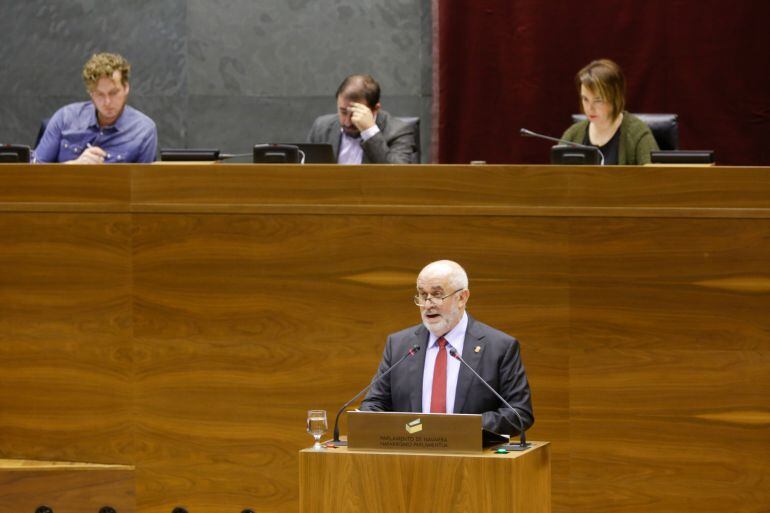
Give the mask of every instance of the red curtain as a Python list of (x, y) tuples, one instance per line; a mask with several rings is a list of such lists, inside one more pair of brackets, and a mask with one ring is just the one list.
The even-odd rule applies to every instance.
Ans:
[(718, 164), (747, 165), (770, 165), (770, 2), (763, 0), (708, 1), (700, 0), (650, 0), (636, 1), (604, 0), (565, 1), (527, 0), (434, 0), (434, 103), (433, 156), (439, 163), (466, 163), (474, 159), (495, 163), (547, 163), (550, 142), (520, 137), (520, 127), (560, 137), (579, 107), (574, 82), (574, 73), (593, 59), (607, 57), (619, 63), (627, 77), (627, 109), (632, 112), (669, 112), (679, 114), (681, 149), (714, 149)]

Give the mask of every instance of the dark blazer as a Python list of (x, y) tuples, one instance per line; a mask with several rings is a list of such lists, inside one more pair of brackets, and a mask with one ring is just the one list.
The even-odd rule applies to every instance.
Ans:
[[(416, 139), (413, 126), (408, 125), (380, 108), (376, 117), (376, 123), (381, 132), (361, 144), (364, 152), (362, 164), (378, 163), (416, 163), (417, 155)], [(336, 158), (338, 157), (341, 137), (341, 127), (337, 113), (317, 117), (313, 124), (307, 138), (307, 142), (331, 144)]]
[[(640, 119), (624, 110), (620, 129), (620, 142), (618, 154), (618, 165), (643, 165), (651, 162), (651, 152), (660, 149), (649, 127)], [(563, 133), (562, 139), (584, 145), (589, 127), (589, 121), (585, 120), (574, 124)]]
[[(528, 382), (520, 356), (519, 344), (516, 339), (474, 319), (470, 315), (461, 357), (477, 372), (512, 406), (518, 410), (523, 420), (526, 431), (534, 421)], [(362, 410), (379, 411), (422, 412), (422, 386), (424, 362), (429, 336), (428, 330), (421, 324), (390, 335), (387, 341), (377, 375), (383, 373), (415, 344), (419, 345), (421, 350), (405, 361), (381, 381), (372, 387), (361, 405)], [(515, 415), (509, 410), (465, 367), (461, 366), (457, 385), (454, 412), (482, 414), (483, 429), (501, 434), (517, 434), (519, 424)], [(481, 351), (474, 352), (477, 345)]]

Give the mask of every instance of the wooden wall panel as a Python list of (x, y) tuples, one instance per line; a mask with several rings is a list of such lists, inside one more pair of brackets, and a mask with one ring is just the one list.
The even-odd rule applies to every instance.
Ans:
[(730, 511), (765, 512), (770, 501), (770, 489), (766, 485), (770, 455), (770, 412), (766, 409), (770, 401), (770, 356), (767, 352), (670, 350), (659, 345), (646, 349), (597, 349), (573, 356), (571, 360), (571, 500), (573, 512), (606, 512), (689, 511), (712, 512)]
[(770, 476), (770, 272), (770, 220), (717, 219), (654, 219), (588, 220), (575, 224), (572, 248), (573, 260), (571, 308), (573, 350), (570, 357), (571, 499), (573, 512), (718, 511), (765, 511), (770, 501), (770, 489), (760, 484)]
[(132, 460), (132, 359), (130, 283), (130, 223), (127, 215), (19, 213), (4, 213), (0, 218), (0, 358), (3, 367), (0, 373), (0, 453), (5, 457), (58, 460), (127, 463)]
[[(137, 452), (140, 506), (149, 511), (167, 511), (180, 502), (199, 512), (247, 507), (295, 512), (297, 451), (311, 441), (303, 427), (307, 408), (326, 408), (330, 416), (373, 376), (387, 334), (419, 322), (418, 310), (411, 302), (416, 274), (422, 265), (445, 255), (465, 262), (473, 282), (472, 313), (492, 324), (522, 332), (525, 356), (533, 380), (541, 379), (541, 391), (566, 414), (566, 347), (555, 351), (566, 334), (566, 275), (554, 269), (564, 268), (567, 233), (562, 222), (547, 219), (537, 228), (514, 218), (458, 218), (386, 216), (220, 215), (136, 215), (134, 232), (135, 328), (141, 449)], [(557, 437), (559, 423), (545, 415), (539, 432)], [(475, 234), (473, 241), (462, 241), (470, 226)], [(552, 367), (563, 372), (554, 380), (547, 376)]]
[(109, 169), (50, 166), (7, 166), (0, 181), (0, 455), (136, 464), (138, 511), (160, 513), (182, 504), (197, 513), (228, 511), (297, 511), (297, 450), (311, 442), (303, 427), (307, 408), (334, 410), (371, 379), (387, 334), (420, 321), (411, 299), (416, 271), (428, 261), (446, 257), (460, 261), (471, 275), (471, 314), (519, 338), (533, 391), (537, 419), (529, 438), (552, 441), (553, 509), (557, 512), (715, 511), (723, 503), (743, 511), (762, 511), (768, 502), (763, 486), (767, 480), (769, 341), (770, 174), (763, 168), (629, 168), (624, 170), (538, 166), (370, 166), (366, 170), (328, 166), (126, 166)]
[(672, 349), (725, 349), (768, 350), (770, 343), (768, 331), (770, 306), (770, 238), (770, 220), (766, 219), (604, 219), (586, 220), (575, 224), (571, 248), (572, 331), (575, 347), (664, 345)]

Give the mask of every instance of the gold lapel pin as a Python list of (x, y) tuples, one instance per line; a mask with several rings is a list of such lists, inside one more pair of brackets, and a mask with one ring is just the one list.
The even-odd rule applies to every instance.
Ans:
[(481, 350), (481, 346), (477, 346), (474, 348), (474, 352), (476, 353), (479, 353)]

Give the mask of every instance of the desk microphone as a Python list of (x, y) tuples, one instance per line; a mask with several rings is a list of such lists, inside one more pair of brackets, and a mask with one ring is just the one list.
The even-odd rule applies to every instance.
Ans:
[(604, 165), (604, 155), (598, 147), (594, 146), (586, 145), (537, 133), (522, 127), (520, 130), (520, 135), (526, 137), (532, 137), (539, 138), (567, 145), (573, 147), (588, 149), (598, 151), (601, 158), (601, 162), (600, 165)]
[(532, 445), (526, 442), (526, 439), (523, 421), (518, 411), (514, 408), (491, 386), (465, 361), (459, 354), (455, 348), (451, 348), (449, 352), (451, 356), (455, 358), (475, 375), (500, 401), (511, 410), (513, 411), (517, 418), (520, 426), (515, 426), (505, 417), (512, 426), (519, 429), (520, 433), (520, 444), (506, 444), (501, 448), (511, 451), (521, 451), (527, 449)]
[(367, 386), (342, 406), (342, 407), (338, 412), (335, 419), (333, 434), (333, 441), (328, 442), (336, 447), (347, 446), (347, 441), (341, 441), (339, 437), (339, 419), (344, 410), (375, 384), (386, 376), (405, 360), (420, 351), (420, 347), (418, 344), (414, 344), (405, 355), (384, 372), (371, 381)]

